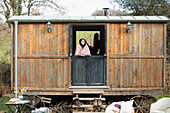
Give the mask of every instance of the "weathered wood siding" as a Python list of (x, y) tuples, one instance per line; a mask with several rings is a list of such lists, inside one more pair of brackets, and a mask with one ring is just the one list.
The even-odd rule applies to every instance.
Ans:
[(107, 65), (108, 83), (110, 87), (115, 88), (130, 88), (151, 87), (163, 87), (164, 81), (164, 24), (162, 23), (132, 23), (131, 31), (129, 34), (125, 32), (127, 27), (126, 23), (109, 23), (111, 24), (107, 24)]
[(51, 24), (52, 32), (50, 33), (47, 32), (47, 27), (46, 23), (36, 23), (32, 24), (24, 23), (20, 23), (18, 27), (19, 31), (18, 32), (18, 87), (44, 88), (64, 88), (71, 83), (69, 83), (69, 69), (70, 61), (68, 57), (68, 24)]
[[(111, 88), (104, 91), (111, 91), (107, 94), (113, 94), (114, 88), (119, 91), (124, 91), (124, 89), (132, 88), (140, 91), (141, 88), (147, 89), (149, 90), (153, 88), (163, 88), (165, 85), (165, 67), (164, 63), (165, 61), (166, 27), (166, 23), (132, 23), (131, 32), (126, 34), (127, 23), (76, 23), (79, 24), (100, 24), (102, 25), (107, 24), (107, 84)], [(52, 23), (52, 32), (50, 33), (47, 32), (47, 27), (46, 23), (19, 23), (18, 30), (18, 87), (21, 88), (25, 87), (30, 88), (37, 90), (42, 89), (42, 90), (51, 89), (68, 88), (71, 84), (71, 59), (68, 55), (69, 49), (68, 50), (69, 36), (69, 25), (66, 23)], [(11, 69), (12, 67), (12, 87), (13, 89), (14, 77), (14, 56), (11, 59), (12, 64)], [(12, 50), (11, 54), (14, 55), (14, 32), (12, 34)], [(72, 91), (72, 89), (67, 89), (63, 94), (66, 92)], [(12, 25), (13, 31), (16, 29)], [(122, 94), (123, 92), (118, 93)]]

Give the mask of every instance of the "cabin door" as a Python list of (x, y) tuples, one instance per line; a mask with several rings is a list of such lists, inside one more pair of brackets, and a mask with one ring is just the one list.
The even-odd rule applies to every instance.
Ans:
[[(71, 79), (72, 86), (105, 86), (106, 84), (106, 51), (105, 53), (106, 47), (105, 43), (106, 41), (106, 30), (105, 25), (83, 25), (70, 25), (70, 43), (69, 41), (70, 48), (71, 64)], [(98, 55), (86, 56), (85, 57), (79, 56), (74, 56), (75, 50), (77, 45), (76, 42), (80, 39), (75, 39), (79, 37), (78, 36), (77, 34), (79, 31), (83, 31), (83, 32), (79, 34), (84, 34), (84, 32), (91, 33), (89, 32), (95, 31), (99, 33), (100, 35), (101, 47), (100, 52)], [(82, 35), (82, 37), (86, 38), (86, 37)], [(90, 45), (90, 42), (87, 43)]]

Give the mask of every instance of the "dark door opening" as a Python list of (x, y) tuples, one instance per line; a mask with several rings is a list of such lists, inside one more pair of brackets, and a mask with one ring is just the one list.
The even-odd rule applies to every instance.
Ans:
[[(70, 25), (69, 28), (70, 29), (69, 36), (69, 51), (72, 61), (71, 59), (71, 63), (72, 69), (71, 70), (72, 86), (105, 86), (106, 84), (106, 26), (104, 25)], [(98, 55), (86, 56), (74, 56), (77, 44), (80, 38), (85, 38), (90, 46), (94, 45), (93, 44), (93, 35), (96, 33), (100, 34), (99, 35), (100, 45), (100, 49), (97, 54)]]

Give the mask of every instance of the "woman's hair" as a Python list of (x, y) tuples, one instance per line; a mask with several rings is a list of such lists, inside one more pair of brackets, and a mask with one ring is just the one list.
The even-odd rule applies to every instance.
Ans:
[[(79, 44), (82, 46), (85, 46), (87, 43), (87, 41), (83, 38), (82, 37), (79, 41)], [(82, 40), (86, 41), (85, 42), (85, 44), (83, 45), (81, 43)]]
[(99, 34), (97, 33), (95, 33), (94, 38), (94, 45), (100, 43), (99, 38), (98, 40)]
[(97, 33), (95, 33), (94, 38), (94, 40), (98, 40), (99, 34)]

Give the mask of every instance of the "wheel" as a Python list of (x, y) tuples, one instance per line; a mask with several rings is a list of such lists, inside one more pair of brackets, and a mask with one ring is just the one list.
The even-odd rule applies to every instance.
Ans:
[(129, 100), (134, 100), (133, 103), (133, 107), (135, 111), (135, 113), (149, 113), (150, 105), (152, 103), (149, 102), (149, 98), (148, 100), (145, 96), (135, 96), (133, 97)]
[(42, 106), (45, 106), (45, 103), (41, 101), (41, 97), (36, 95), (25, 95), (24, 98), (24, 100), (28, 100), (30, 102), (26, 104), (25, 105), (22, 111), (24, 113), (30, 113), (33, 109), (38, 108)]
[(65, 97), (59, 96), (61, 97), (54, 98), (52, 103), (53, 105), (52, 107), (51, 105), (51, 110), (55, 113), (72, 113), (72, 97)]

